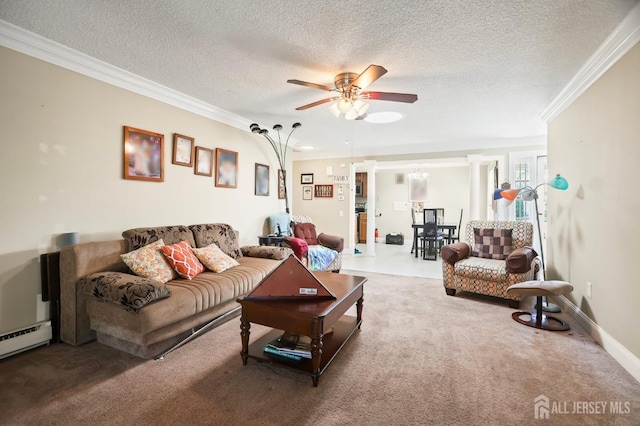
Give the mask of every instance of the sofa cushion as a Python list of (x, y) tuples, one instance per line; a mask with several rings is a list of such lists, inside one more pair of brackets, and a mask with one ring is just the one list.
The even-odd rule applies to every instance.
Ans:
[(162, 246), (161, 249), (165, 257), (174, 270), (182, 277), (189, 280), (196, 276), (200, 273), (204, 271), (204, 267), (193, 252), (191, 246), (188, 241), (185, 240), (175, 244)]
[(482, 228), (474, 228), (474, 243), (472, 251), (472, 256), (490, 259), (505, 260), (512, 250), (512, 229)]
[(306, 241), (308, 245), (318, 245), (318, 241), (317, 237), (316, 228), (314, 224), (310, 223), (296, 223), (294, 229), (294, 235), (296, 238), (300, 238)]
[(226, 254), (232, 258), (236, 259), (243, 256), (242, 255), (236, 235), (233, 229), (230, 225), (217, 223), (219, 224), (206, 224), (192, 225), (188, 228), (192, 231), (195, 241), (195, 247), (200, 248), (208, 246), (214, 243)]
[(286, 247), (264, 246), (245, 246), (241, 248), (241, 250), (244, 256), (269, 259), (278, 260), (283, 260), (287, 258), (292, 254), (293, 254), (292, 249)]
[(137, 228), (126, 230), (121, 234), (127, 243), (127, 247), (126, 251), (132, 251), (138, 249), (158, 240), (162, 239), (165, 244), (174, 244), (184, 240), (188, 241), (192, 247), (195, 246), (194, 238), (190, 229), (185, 226), (180, 225), (176, 226), (165, 226), (157, 227)]
[(79, 280), (79, 284), (84, 293), (104, 302), (109, 302), (121, 305), (128, 310), (135, 311), (148, 304), (156, 300), (171, 296), (171, 292), (165, 284), (151, 279), (118, 272), (98, 272), (84, 277)]
[(162, 252), (161, 247), (165, 245), (163, 240), (161, 239), (148, 245), (133, 251), (121, 255), (122, 260), (124, 261), (134, 274), (164, 283), (173, 279), (178, 276), (164, 256)]
[(217, 273), (220, 273), (232, 267), (240, 265), (237, 261), (226, 254), (214, 243), (206, 247), (193, 249), (193, 251), (199, 260), (210, 270)]
[(508, 273), (506, 269), (506, 262), (501, 260), (481, 258), (479, 257), (470, 257), (459, 261), (453, 266), (455, 275), (472, 279), (487, 281), (500, 282), (506, 281), (508, 277)]

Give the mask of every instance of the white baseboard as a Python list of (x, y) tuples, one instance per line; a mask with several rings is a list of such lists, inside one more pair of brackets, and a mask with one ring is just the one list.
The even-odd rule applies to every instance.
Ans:
[(558, 305), (565, 309), (565, 312), (569, 313), (590, 336), (599, 344), (624, 368), (640, 383), (640, 358), (638, 358), (591, 319), (568, 299), (564, 296), (554, 297)]

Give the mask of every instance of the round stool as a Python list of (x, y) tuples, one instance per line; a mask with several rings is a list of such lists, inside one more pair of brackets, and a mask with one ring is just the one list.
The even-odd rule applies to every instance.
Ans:
[[(527, 281), (510, 286), (507, 290), (507, 294), (523, 296), (536, 296), (536, 312), (528, 312), (521, 311), (512, 313), (512, 318), (516, 321), (522, 324), (540, 329), (555, 331), (561, 331), (570, 329), (569, 325), (560, 319), (544, 314), (542, 308), (542, 297), (565, 295), (569, 293), (573, 290), (573, 286), (567, 282), (561, 281)], [(521, 317), (527, 315), (530, 319), (526, 320)]]

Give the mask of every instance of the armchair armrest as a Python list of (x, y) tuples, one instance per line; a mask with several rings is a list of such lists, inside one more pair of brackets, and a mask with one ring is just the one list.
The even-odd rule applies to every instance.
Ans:
[(308, 244), (305, 240), (300, 238), (294, 237), (285, 236), (283, 241), (291, 248), (298, 259), (303, 259), (303, 257), (307, 255), (308, 251)]
[(276, 260), (283, 260), (288, 258), (292, 254), (292, 249), (286, 247), (266, 246), (244, 246), (240, 249), (242, 252), (243, 256), (249, 257), (260, 258), (264, 258)]
[(321, 232), (317, 237), (320, 244), (324, 246), (334, 250), (338, 252), (342, 252), (344, 247), (344, 238), (337, 236), (328, 235)]
[(536, 252), (533, 248), (529, 247), (523, 247), (514, 250), (510, 253), (506, 259), (506, 270), (511, 273), (525, 273), (529, 271), (532, 267), (532, 263), (537, 256)]
[(443, 260), (452, 265), (461, 260), (469, 257), (470, 252), (470, 248), (468, 244), (464, 242), (457, 242), (459, 243), (450, 244), (442, 247), (441, 252), (441, 256)]

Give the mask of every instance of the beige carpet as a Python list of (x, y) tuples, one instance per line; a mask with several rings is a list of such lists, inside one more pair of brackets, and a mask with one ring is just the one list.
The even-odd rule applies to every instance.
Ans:
[[(94, 342), (80, 347), (58, 344), (0, 361), (0, 424), (17, 425), (59, 424), (204, 425), (314, 425), (495, 424), (514, 425), (543, 423), (534, 419), (534, 398), (545, 394), (555, 406), (572, 411), (575, 402), (618, 401), (631, 412), (623, 414), (590, 414), (550, 413), (551, 424), (640, 424), (640, 384), (576, 326), (569, 332), (545, 332), (520, 325), (511, 319), (509, 307), (472, 297), (447, 297), (440, 281), (361, 272), (370, 279), (365, 286), (364, 324), (320, 379), (319, 388), (312, 387), (310, 378), (251, 361), (243, 368), (240, 357), (239, 319), (235, 318), (168, 356), (164, 361), (142, 361)], [(266, 332), (265, 327), (252, 326), (253, 336)]]

